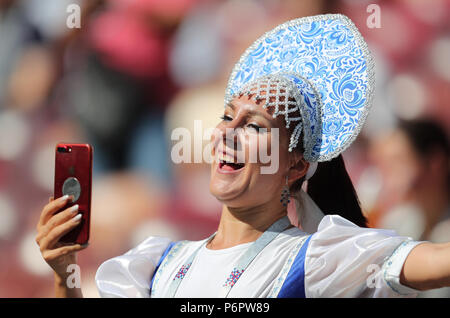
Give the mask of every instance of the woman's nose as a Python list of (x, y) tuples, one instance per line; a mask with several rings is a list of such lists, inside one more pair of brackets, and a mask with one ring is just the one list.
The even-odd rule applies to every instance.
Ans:
[(236, 150), (238, 151), (241, 147), (241, 137), (243, 130), (238, 120), (234, 119), (234, 120), (227, 122), (227, 124), (221, 127), (220, 131), (221, 137), (222, 142), (225, 144), (227, 148)]

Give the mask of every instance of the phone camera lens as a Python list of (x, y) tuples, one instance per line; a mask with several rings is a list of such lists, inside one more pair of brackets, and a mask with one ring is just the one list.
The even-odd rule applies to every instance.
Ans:
[(72, 149), (70, 148), (72, 147), (66, 146), (59, 146), (58, 148), (57, 146), (57, 151), (61, 153), (70, 153)]

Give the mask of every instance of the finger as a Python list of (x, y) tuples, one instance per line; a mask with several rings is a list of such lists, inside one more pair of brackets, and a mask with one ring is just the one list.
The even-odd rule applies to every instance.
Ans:
[(60, 209), (64, 207), (67, 203), (71, 196), (66, 195), (52, 201), (45, 206), (41, 214), (40, 219), (38, 223), (38, 228), (41, 226), (45, 225), (49, 218)]
[(79, 207), (77, 203), (76, 205), (70, 207), (59, 213), (52, 216), (51, 217), (44, 226), (41, 226), (38, 231), (38, 236), (37, 234), (36, 240), (39, 246), (39, 241), (44, 237), (55, 227), (69, 220), (75, 216), (78, 212)]
[(55, 227), (44, 237), (42, 239), (40, 243), (41, 251), (48, 249), (53, 249), (60, 238), (69, 232), (74, 228), (79, 225), (82, 219), (82, 214), (77, 214), (77, 215), (64, 223), (59, 225)]
[(87, 248), (89, 244), (85, 244), (81, 245), (79, 244), (76, 244), (72, 245), (67, 245), (51, 250), (46, 251), (44, 257), (46, 261), (51, 261), (57, 258), (62, 256), (67, 255), (83, 250)]
[(53, 201), (54, 199), (53, 195), (52, 197), (51, 195), (49, 198), (49, 203)]

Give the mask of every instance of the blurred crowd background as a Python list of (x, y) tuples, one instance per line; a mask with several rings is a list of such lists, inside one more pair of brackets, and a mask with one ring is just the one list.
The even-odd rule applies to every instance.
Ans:
[[(439, 242), (450, 241), (449, 162), (450, 106), (450, 0), (362, 1), (290, 0), (0, 0), (0, 297), (53, 297), (53, 277), (50, 269), (42, 259), (35, 239), (37, 222), (42, 208), (53, 193), (54, 151), (57, 142), (86, 142), (94, 145), (94, 164), (91, 239), (90, 247), (78, 255), (85, 297), (99, 297), (94, 282), (95, 271), (104, 260), (126, 252), (150, 235), (161, 235), (176, 239), (202, 239), (214, 231), (219, 219), (221, 206), (209, 193), (209, 164), (173, 164), (170, 158), (172, 130), (177, 127), (193, 128), (194, 119), (201, 119), (204, 127), (215, 127), (222, 112), (224, 91), (231, 69), (245, 49), (264, 32), (289, 19), (324, 13), (342, 13), (348, 15), (360, 29), (375, 57), (377, 83), (374, 106), (361, 135), (344, 156), (348, 170), (355, 185), (364, 211), (372, 227), (388, 228), (417, 239)], [(67, 6), (74, 3), (81, 7), (81, 28), (69, 29)], [(379, 4), (381, 28), (368, 28), (369, 3)], [(450, 297), (447, 289), (422, 295)]]

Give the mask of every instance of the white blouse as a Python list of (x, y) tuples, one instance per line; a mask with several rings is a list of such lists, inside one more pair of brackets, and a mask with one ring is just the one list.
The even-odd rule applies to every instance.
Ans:
[[(316, 233), (310, 235), (297, 228), (290, 228), (281, 233), (255, 258), (230, 291), (229, 297), (273, 297), (291, 295), (286, 290), (287, 281), (295, 285), (297, 280), (304, 290), (304, 297), (411, 297), (417, 296), (418, 291), (400, 284), (400, 274), (406, 258), (411, 250), (422, 242), (414, 241), (407, 237), (397, 236), (394, 232), (389, 230), (362, 228), (337, 215), (327, 215), (320, 222)], [(150, 237), (123, 255), (108, 260), (99, 267), (95, 279), (100, 296), (105, 297), (165, 297), (170, 282), (190, 255), (206, 241), (184, 241), (177, 244), (162, 258), (171, 241), (161, 237)], [(221, 250), (210, 250), (203, 246), (198, 253), (177, 290), (175, 297), (219, 297), (220, 286), (224, 284), (232, 271), (234, 263), (251, 244), (247, 243)], [(301, 268), (296, 267), (299, 263), (297, 257), (304, 251)], [(299, 270), (304, 271), (299, 275), (291, 275)]]

